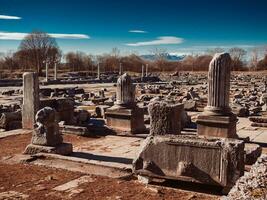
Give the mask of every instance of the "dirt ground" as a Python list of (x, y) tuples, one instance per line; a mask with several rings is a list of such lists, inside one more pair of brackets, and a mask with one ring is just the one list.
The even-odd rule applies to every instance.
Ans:
[[(132, 199), (144, 199), (149, 200), (156, 199), (179, 199), (183, 200), (196, 199), (207, 200), (218, 199), (220, 196), (205, 194), (206, 193), (191, 192), (185, 189), (184, 190), (167, 187), (150, 186), (146, 186), (134, 180), (122, 180), (109, 178), (98, 176), (92, 176), (95, 181), (81, 184), (76, 192), (61, 192), (53, 190), (55, 187), (68, 182), (84, 175), (85, 174), (50, 168), (49, 168), (27, 164), (13, 164), (11, 165), (0, 162), (0, 199), (49, 199), (53, 200), (62, 199), (112, 199), (123, 199), (127, 200)], [(6, 138), (0, 139), (0, 159), (9, 156), (23, 152), (27, 144), (29, 144), (31, 137), (28, 133), (23, 135), (11, 136)], [(64, 141), (71, 142), (75, 145), (85, 140), (92, 140), (92, 138), (84, 138), (77, 136), (68, 135), (64, 137)]]

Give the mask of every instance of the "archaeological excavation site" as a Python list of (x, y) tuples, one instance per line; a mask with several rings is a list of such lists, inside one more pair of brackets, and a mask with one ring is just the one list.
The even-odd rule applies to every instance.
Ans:
[(0, 200), (187, 200), (267, 200), (267, 49), (266, 2), (260, 0), (212, 1), (207, 0), (197, 1), (158, 0), (154, 2), (137, 0), (126, 1), (116, 0), (85, 1), (39, 0), (0, 0)]

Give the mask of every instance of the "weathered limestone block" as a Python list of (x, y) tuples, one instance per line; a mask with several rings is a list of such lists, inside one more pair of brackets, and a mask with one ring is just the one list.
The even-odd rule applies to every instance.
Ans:
[(231, 111), (229, 104), (230, 80), (230, 68), (231, 58), (228, 53), (221, 53), (215, 55), (211, 62), (209, 66), (208, 79), (208, 103), (206, 108), (205, 106), (204, 112), (198, 116), (197, 123), (197, 130), (199, 135), (211, 136), (231, 138), (238, 138), (236, 131), (236, 127), (237, 117)]
[(64, 155), (68, 155), (72, 153), (73, 148), (72, 144), (68, 143), (61, 143), (55, 147), (51, 146), (45, 146), (30, 144), (27, 147), (24, 152), (24, 154), (29, 154), (31, 155), (41, 153), (47, 153), (52, 154), (50, 153)]
[(46, 146), (55, 146), (62, 143), (63, 139), (61, 135), (59, 133), (59, 128), (58, 124), (55, 120), (55, 114), (56, 114), (55, 110), (49, 107), (45, 107), (37, 112), (36, 117), (36, 127), (33, 132), (32, 143), (32, 144)]
[(75, 123), (74, 116), (74, 100), (70, 98), (55, 98), (51, 99), (42, 99), (40, 102), (40, 109), (46, 107), (50, 107), (56, 110), (56, 117), (58, 121), (65, 121), (66, 124), (73, 124)]
[[(2, 128), (6, 130), (6, 131), (11, 130), (17, 128), (17, 124), (18, 125), (20, 124), (19, 128), (20, 127), (21, 129), (21, 120), (22, 118), (21, 111), (18, 111), (14, 112), (5, 112), (0, 115), (0, 128)], [(16, 125), (14, 128), (15, 123)]]
[(34, 127), (35, 119), (35, 115), (39, 108), (39, 85), (38, 74), (36, 73), (31, 72), (27, 72), (23, 74), (23, 96), (22, 115), (22, 127), (25, 129), (33, 129)]
[(150, 117), (150, 134), (155, 135), (177, 134), (180, 134), (181, 130), (181, 116), (183, 109), (183, 104), (169, 104), (165, 102), (154, 101), (148, 105), (148, 110)]
[(63, 138), (61, 134), (59, 132), (59, 126), (55, 118), (56, 113), (55, 110), (49, 107), (45, 107), (37, 112), (36, 117), (36, 126), (33, 132), (31, 144), (30, 144), (25, 148), (24, 154), (48, 153), (53, 153), (65, 155), (72, 153), (72, 144), (68, 143), (63, 143)]
[(140, 108), (136, 105), (135, 98), (135, 87), (132, 82), (131, 77), (126, 73), (124, 74), (118, 78), (117, 84), (117, 88), (116, 99), (115, 105), (110, 108), (106, 109), (105, 116), (107, 121), (107, 125), (111, 128), (118, 131), (127, 132), (134, 134), (139, 133), (143, 133), (146, 129), (144, 125), (144, 112), (142, 108)]
[(107, 121), (107, 125), (113, 129), (118, 131), (127, 132), (134, 134), (140, 134), (145, 132), (146, 130), (144, 123), (144, 112), (143, 108), (140, 108), (136, 106), (135, 106), (131, 108), (118, 107), (114, 106), (112, 107), (107, 109), (105, 113), (105, 117)]
[(117, 83), (116, 100), (116, 105), (125, 106), (129, 106), (135, 103), (135, 87), (132, 82), (131, 77), (126, 73), (124, 74), (118, 78)]
[(95, 107), (95, 111), (97, 119), (98, 118), (105, 118), (105, 111), (112, 106), (103, 105), (99, 105)]
[(65, 121), (68, 124), (72, 124), (74, 121), (74, 101), (72, 99), (66, 98), (59, 98), (58, 100), (57, 98), (56, 106), (55, 108), (59, 117), (60, 122), (61, 121)]
[(63, 125), (65, 124), (61, 125), (61, 124), (59, 125), (60, 133), (65, 134), (72, 134), (82, 136), (90, 136), (90, 135), (89, 131), (87, 127), (69, 125)]
[(76, 124), (79, 125), (86, 125), (90, 119), (91, 115), (89, 111), (81, 109), (75, 109), (74, 113), (75, 117)]
[(152, 177), (159, 178), (180, 180), (222, 186), (227, 190), (233, 186), (238, 178), (244, 174), (244, 142), (240, 140), (225, 138), (206, 138), (198, 136), (170, 135), (158, 135), (154, 136), (150, 135), (144, 142), (141, 147), (141, 150), (139, 154), (133, 162), (133, 170), (135, 174)]

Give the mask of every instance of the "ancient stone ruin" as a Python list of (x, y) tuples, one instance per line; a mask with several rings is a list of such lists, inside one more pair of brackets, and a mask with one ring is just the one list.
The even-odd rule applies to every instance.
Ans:
[(145, 131), (144, 120), (144, 116), (143, 109), (138, 107), (136, 104), (135, 99), (135, 87), (133, 84), (131, 77), (126, 73), (119, 77), (117, 82), (116, 101), (114, 106), (106, 110), (105, 115), (107, 123), (108, 126), (116, 130), (123, 132), (127, 132), (132, 134), (141, 133)]
[(22, 115), (22, 127), (25, 129), (32, 129), (34, 128), (35, 120), (35, 115), (39, 108), (39, 85), (38, 74), (33, 72), (27, 72), (23, 74), (23, 96)]
[(163, 135), (172, 134), (176, 135), (181, 133), (181, 116), (183, 108), (183, 104), (169, 104), (166, 102), (159, 101), (155, 101), (155, 102), (150, 103), (148, 107), (148, 111), (150, 116), (150, 134), (153, 135)]
[(45, 107), (37, 112), (35, 119), (36, 121), (35, 127), (33, 131), (32, 137), (31, 144), (27, 146), (24, 153), (26, 154), (47, 153), (53, 153), (67, 155), (71, 153), (72, 153), (72, 145), (68, 143), (63, 143), (63, 139), (60, 133), (59, 132), (59, 126), (57, 121), (56, 120), (56, 114), (55, 110), (49, 107)]
[(209, 75), (209, 96), (208, 105), (203, 114), (198, 119), (198, 126), (200, 122), (197, 135), (181, 135), (177, 130), (181, 123), (181, 119), (177, 116), (181, 115), (182, 109), (175, 109), (178, 107), (159, 102), (152, 102), (149, 107), (151, 121), (150, 122), (150, 134), (146, 139), (143, 144), (140, 152), (133, 163), (134, 173), (142, 177), (171, 179), (191, 181), (220, 186), (224, 188), (224, 192), (227, 192), (235, 183), (238, 178), (244, 174), (244, 141), (230, 138), (235, 136), (236, 124), (236, 119), (230, 111), (229, 105), (230, 63), (230, 58), (228, 54), (218, 54), (211, 60)]
[(236, 129), (236, 124), (237, 120), (236, 115), (233, 114), (229, 106), (230, 79), (230, 68), (231, 58), (228, 53), (224, 53), (220, 54), (216, 54), (211, 62), (209, 66), (208, 79), (208, 104), (205, 108), (204, 112), (200, 115), (198, 117), (197, 121), (198, 127), (197, 131), (198, 135), (214, 136), (221, 137), (233, 138), (237, 138)]

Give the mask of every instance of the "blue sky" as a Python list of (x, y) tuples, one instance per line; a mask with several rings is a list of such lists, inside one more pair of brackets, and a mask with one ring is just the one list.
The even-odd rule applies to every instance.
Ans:
[(205, 51), (210, 48), (218, 47), (229, 48), (234, 46), (238, 46), (247, 49), (258, 46), (267, 44), (267, 0), (223, 0), (219, 1), (211, 0), (153, 0), (58, 0), (0, 0), (0, 52), (11, 50), (16, 50), (22, 37), (33, 30), (41, 30), (51, 34), (51, 36), (55, 37), (60, 47), (64, 52), (71, 51), (83, 51), (87, 53), (98, 54), (110, 52), (113, 47), (119, 48), (122, 53), (128, 53), (135, 52), (141, 54), (149, 53), (151, 49), (158, 48), (163, 48), (171, 52), (176, 52), (180, 54), (187, 53), (197, 53)]

